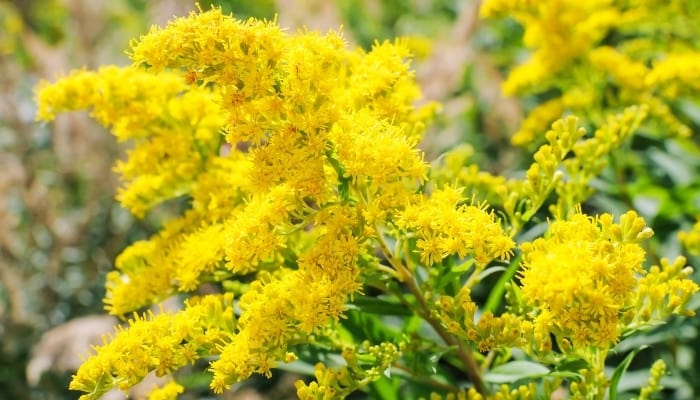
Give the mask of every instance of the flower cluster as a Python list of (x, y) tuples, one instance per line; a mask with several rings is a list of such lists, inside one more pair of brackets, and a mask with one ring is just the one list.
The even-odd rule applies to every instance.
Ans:
[(474, 344), (479, 351), (487, 351), (497, 348), (519, 348), (526, 347), (533, 339), (533, 327), (532, 323), (513, 313), (505, 313), (497, 317), (491, 312), (486, 312), (477, 318), (478, 305), (472, 300), (470, 290), (463, 288), (456, 297), (442, 296), (439, 301), (439, 306), (441, 322), (446, 326), (449, 332)]
[[(437, 303), (436, 314), (447, 331), (483, 352), (493, 352), (501, 349), (520, 348), (532, 357), (545, 363), (553, 363), (562, 356), (569, 361), (579, 359), (590, 367), (577, 371), (585, 378), (570, 385), (573, 398), (598, 398), (606, 392), (609, 382), (603, 371), (605, 356), (621, 339), (635, 332), (655, 326), (671, 315), (695, 315), (686, 308), (692, 296), (700, 289), (689, 277), (692, 271), (681, 257), (672, 263), (665, 260), (647, 271), (643, 267), (645, 252), (640, 244), (654, 234), (634, 211), (623, 214), (617, 224), (609, 213), (593, 218), (579, 212), (566, 219), (553, 221), (544, 237), (519, 245), (523, 253), (519, 286), (511, 285), (509, 311), (497, 316), (490, 312), (479, 313), (479, 306), (472, 298), (469, 288), (465, 286), (454, 296), (442, 296)], [(492, 398), (521, 398), (517, 397), (498, 397), (495, 393)]]
[(661, 391), (663, 388), (660, 383), (661, 378), (665, 375), (667, 367), (664, 361), (660, 359), (660, 360), (655, 361), (650, 370), (650, 376), (649, 380), (648, 385), (642, 388), (640, 395), (639, 400), (646, 400), (651, 398), (655, 394)]
[(467, 393), (465, 400), (535, 400), (538, 392), (535, 383), (531, 383), (526, 385), (521, 385), (515, 388), (512, 388), (505, 384), (500, 386), (498, 391), (492, 395), (486, 396), (486, 397), (476, 391), (477, 390), (470, 389)]
[(455, 255), (462, 260), (468, 255), (472, 256), (476, 262), (478, 270), (482, 270), (491, 260), (509, 255), (514, 245), (512, 239), (504, 233), (501, 225), (495, 215), (484, 210), (484, 206), (479, 206), (459, 204), (463, 199), (461, 191), (450, 187), (433, 192), (430, 198), (408, 206), (400, 214), (396, 223), (399, 228), (414, 232), (417, 238), (417, 246), (422, 264), (429, 266), (440, 262), (450, 255)]
[[(610, 384), (605, 369), (606, 355), (621, 339), (665, 321), (671, 315), (693, 315), (686, 305), (698, 290), (684, 257), (646, 269), (643, 242), (653, 234), (636, 212), (592, 217), (582, 213), (580, 204), (592, 194), (591, 183), (608, 167), (608, 159), (648, 117), (670, 125), (676, 123), (665, 102), (692, 89), (697, 70), (680, 67), (695, 60), (692, 49), (648, 62), (653, 45), (644, 41), (604, 44), (612, 29), (639, 34), (632, 25), (649, 20), (649, 1), (635, 10), (608, 0), (590, 2), (490, 0), (482, 8), (484, 16), (510, 12), (525, 25), (525, 43), (535, 51), (531, 60), (513, 71), (504, 87), (512, 93), (556, 89), (559, 77), (596, 71), (590, 79), (610, 80), (621, 89), (612, 95), (601, 94), (584, 80), (533, 110), (514, 141), (531, 142), (554, 121), (520, 180), (493, 175), (469, 164), (472, 148), (461, 146), (431, 166), (417, 147), (434, 105), (414, 106), (420, 95), (408, 62), (406, 41), (376, 43), (370, 51), (348, 49), (340, 33), (285, 32), (272, 21), (236, 20), (216, 8), (177, 19), (131, 43), (132, 66), (75, 72), (54, 83), (41, 83), (37, 94), (39, 119), (51, 120), (60, 112), (85, 109), (119, 139), (133, 145), (116, 169), (124, 182), (118, 196), (124, 206), (141, 218), (168, 200), (180, 199), (186, 209), (165, 222), (159, 232), (124, 249), (107, 277), (106, 310), (117, 316), (134, 316), (90, 356), (72, 379), (71, 388), (85, 393), (81, 399), (95, 399), (115, 386), (126, 391), (152, 371), (164, 376), (202, 359), (209, 361), (210, 389), (219, 394), (257, 373), (269, 377), (280, 363), (315, 362), (315, 382), (296, 382), (297, 394), (304, 399), (342, 398), (399, 370), (444, 392), (430, 398), (485, 399), (532, 399), (550, 395), (566, 377), (573, 399), (601, 399)], [(515, 388), (483, 372), (507, 366), (513, 347), (543, 370)], [(181, 311), (155, 315), (142, 310), (174, 294), (186, 299)], [(547, 203), (551, 222), (542, 237), (520, 236)], [(597, 128), (589, 138), (577, 117), (559, 118), (564, 110), (583, 110)], [(185, 389), (174, 381), (152, 393), (152, 399), (174, 398)], [(664, 369), (657, 364), (644, 397), (658, 391)], [(477, 284), (500, 272), (497, 284), (486, 294)], [(577, 370), (551, 372), (547, 366), (567, 361)], [(596, 113), (602, 95), (610, 98), (612, 112)], [(680, 238), (690, 248), (697, 241), (691, 231)], [(320, 363), (310, 355), (320, 352), (336, 355)], [(498, 302), (506, 290), (508, 303), (502, 313)], [(439, 369), (454, 380), (430, 378)], [(461, 381), (452, 371), (461, 371), (468, 381)]]
[(523, 1), (512, 0), (488, 0), (482, 5), (481, 14), (486, 17), (511, 16), (524, 26), (524, 45), (533, 51), (531, 57), (511, 71), (503, 86), (505, 92), (512, 95), (539, 94), (556, 91), (557, 96), (536, 106), (528, 115), (520, 129), (512, 138), (513, 143), (524, 146), (531, 144), (547, 126), (567, 112), (571, 112), (599, 124), (605, 123), (606, 112), (619, 110), (632, 105), (644, 105), (648, 107), (651, 120), (662, 125), (667, 135), (689, 136), (692, 130), (673, 109), (673, 102), (680, 98), (693, 98), (697, 92), (697, 83), (700, 71), (697, 66), (700, 52), (695, 39), (700, 32), (694, 18), (700, 10), (697, 4), (687, 4), (683, 0), (665, 1), (621, 1), (601, 0), (582, 2), (570, 0)]
[(184, 391), (184, 387), (173, 380), (163, 386), (152, 390), (149, 394), (148, 400), (175, 400), (180, 393), (181, 395)]
[(391, 343), (382, 343), (378, 345), (372, 346), (365, 342), (356, 348), (345, 348), (342, 352), (343, 358), (347, 365), (335, 369), (329, 368), (322, 363), (317, 363), (313, 371), (317, 381), (306, 384), (302, 381), (297, 381), (296, 386), (300, 400), (321, 400), (342, 398), (370, 382), (380, 378), (400, 355), (399, 349)]
[[(239, 21), (214, 9), (177, 19), (164, 28), (157, 28), (131, 45), (135, 67), (105, 67), (96, 72), (79, 71), (53, 84), (42, 83), (38, 91), (39, 118), (51, 119), (61, 111), (86, 109), (121, 140), (130, 140), (135, 146), (116, 167), (125, 184), (118, 199), (139, 217), (166, 200), (187, 195), (190, 206), (183, 215), (168, 222), (157, 235), (129, 246), (116, 261), (117, 270), (108, 275), (105, 303), (110, 313), (121, 315), (145, 307), (175, 293), (196, 291), (202, 284), (243, 276), (253, 277), (237, 304), (241, 312), (237, 324), (216, 342), (220, 358), (212, 363), (212, 387), (217, 393), (254, 373), (268, 374), (278, 361), (288, 357), (287, 344), (304, 343), (317, 328), (341, 317), (351, 295), (360, 291), (358, 259), (375, 257), (366, 245), (378, 234), (376, 228), (412, 199), (426, 177), (427, 165), (416, 147), (431, 109), (415, 110), (413, 103), (419, 93), (405, 59), (409, 55), (402, 43), (378, 43), (371, 52), (348, 50), (341, 36), (332, 32), (324, 36), (309, 31), (289, 36), (272, 22)], [(190, 359), (165, 363), (159, 357), (147, 357), (137, 374), (119, 370), (103, 380), (92, 365), (103, 363), (112, 348), (139, 337), (140, 326), (164, 322), (173, 317), (161, 316), (134, 324), (84, 365), (74, 380), (73, 387), (93, 394), (115, 385), (125, 389), (134, 384), (149, 368), (168, 373)], [(162, 345), (179, 345), (177, 340)]]
[(342, 224), (347, 220), (340, 209), (337, 217), (326, 220), (323, 227), (317, 228), (319, 235), (310, 241), (314, 244), (299, 256), (296, 270), (280, 270), (277, 276), (260, 277), (241, 298), (238, 304), (241, 310), (238, 332), (222, 347), (220, 358), (212, 363), (213, 379), (211, 385), (215, 392), (221, 392), (231, 384), (247, 378), (254, 372), (269, 376), (278, 359), (283, 360), (289, 356), (288, 348), (290, 344), (307, 341), (317, 328), (325, 325), (331, 320), (337, 321), (345, 310), (348, 296), (360, 290), (361, 286), (357, 281), (358, 269), (356, 265), (361, 249), (359, 243)]
[(124, 185), (118, 194), (118, 200), (135, 215), (142, 216), (156, 204), (189, 192), (202, 171), (210, 170), (209, 160), (218, 155), (221, 142), (219, 131), (223, 122), (219, 107), (214, 101), (215, 94), (205, 87), (193, 87), (186, 91), (187, 86), (178, 74), (170, 73), (157, 74), (135, 69), (110, 66), (94, 71), (77, 71), (53, 84), (41, 83), (38, 93), (38, 118), (49, 120), (54, 118), (58, 112), (85, 109), (89, 109), (93, 118), (110, 129), (120, 141), (133, 140), (137, 145), (128, 152), (128, 161), (118, 163), (115, 168), (122, 178)]
[(579, 348), (595, 347), (607, 348), (616, 343), (620, 335), (620, 316), (634, 297), (634, 290), (637, 283), (636, 275), (641, 273), (645, 252), (637, 242), (651, 236), (651, 230), (645, 227), (644, 222), (631, 211), (621, 217), (620, 225), (612, 224), (612, 216), (606, 213), (595, 220), (579, 213), (567, 220), (553, 222), (546, 237), (522, 245), (524, 269), (521, 273), (523, 299), (527, 307), (532, 307), (535, 329), (542, 334), (538, 341), (540, 348), (551, 348), (550, 333), (562, 343), (566, 341), (568, 347)]
[(86, 392), (80, 399), (97, 399), (113, 387), (118, 387), (125, 390), (139, 382), (151, 371), (155, 371), (158, 376), (162, 376), (194, 362), (203, 356), (218, 353), (217, 343), (227, 338), (234, 330), (237, 324), (233, 308), (233, 296), (228, 293), (221, 295), (212, 295), (188, 300), (184, 309), (174, 314), (163, 313), (155, 315), (151, 313), (143, 316), (135, 315), (126, 329), (120, 329), (102, 346), (96, 348), (97, 355), (86, 360), (74, 377), (70, 385), (71, 389)]

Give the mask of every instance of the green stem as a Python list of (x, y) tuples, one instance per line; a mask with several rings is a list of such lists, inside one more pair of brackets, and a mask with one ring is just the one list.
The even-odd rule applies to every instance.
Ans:
[(465, 368), (465, 372), (477, 391), (483, 395), (487, 394), (487, 389), (483, 381), (480, 368), (473, 356), (470, 348), (466, 344), (447, 332), (437, 319), (432, 316), (431, 310), (426, 301), (411, 272), (406, 268), (398, 257), (391, 252), (384, 239), (377, 228), (378, 236), (378, 241), (381, 251), (398, 274), (400, 281), (406, 284), (409, 290), (414, 296), (418, 302), (419, 307), (417, 311), (418, 315), (428, 323), (445, 342), (447, 344), (456, 348), (457, 355), (462, 362)]

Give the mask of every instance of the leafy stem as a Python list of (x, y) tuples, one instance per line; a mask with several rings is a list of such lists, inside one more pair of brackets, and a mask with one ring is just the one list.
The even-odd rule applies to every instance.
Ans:
[[(381, 234), (378, 234), (378, 244), (383, 254), (391, 265), (397, 272), (401, 282), (405, 283), (408, 289), (417, 301), (418, 305), (417, 314), (429, 324), (443, 340), (447, 345), (455, 347), (457, 356), (461, 361), (465, 368), (465, 372), (477, 391), (482, 394), (486, 394), (487, 390), (481, 375), (481, 370), (473, 356), (471, 350), (467, 344), (461, 341), (448, 332), (432, 314), (431, 309), (416, 282), (412, 273), (403, 263), (397, 255), (392, 252)], [(381, 232), (377, 229), (377, 233)]]

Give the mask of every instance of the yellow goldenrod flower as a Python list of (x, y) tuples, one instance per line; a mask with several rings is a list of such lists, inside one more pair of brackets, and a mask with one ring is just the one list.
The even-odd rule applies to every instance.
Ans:
[(433, 193), (430, 197), (414, 205), (410, 205), (398, 216), (397, 225), (401, 230), (414, 231), (417, 238), (417, 248), (420, 254), (421, 262), (428, 266), (438, 263), (447, 257), (453, 255), (463, 259), (468, 256), (473, 257), (479, 270), (484, 268), (492, 259), (508, 257), (514, 245), (512, 239), (504, 233), (500, 222), (494, 214), (485, 211), (484, 206), (459, 205), (463, 201), (460, 190), (451, 187), (447, 187)]
[(581, 214), (572, 215), (569, 219), (553, 222), (546, 236), (521, 246), (523, 251), (522, 294), (525, 304), (534, 310), (534, 323), (546, 330), (541, 339), (547, 341), (551, 333), (560, 341), (567, 340), (574, 349), (585, 349), (589, 345), (607, 351), (625, 332), (650, 326), (673, 314), (693, 314), (684, 308), (692, 295), (698, 291), (698, 285), (688, 278), (693, 269), (685, 266), (685, 259), (681, 257), (673, 263), (663, 260), (660, 266), (654, 266), (647, 272), (642, 268), (645, 252), (638, 244), (654, 234), (633, 211), (620, 216), (620, 223), (614, 223), (610, 214), (604, 214), (595, 219)]
[[(504, 93), (511, 95), (538, 95), (560, 92), (534, 108), (525, 119), (520, 129), (511, 139), (514, 144), (525, 146), (539, 139), (548, 126), (565, 113), (571, 112), (597, 125), (602, 125), (609, 111), (618, 112), (627, 107), (645, 105), (649, 107), (652, 119), (663, 124), (667, 135), (690, 135), (690, 129), (671, 111), (672, 101), (683, 96), (691, 96), (698, 88), (698, 81), (700, 53), (694, 40), (700, 31), (694, 19), (698, 8), (679, 1), (644, 1), (622, 2), (610, 0), (600, 0), (583, 2), (572, 0), (486, 0), (481, 7), (481, 15), (487, 17), (512, 17), (524, 27), (523, 42), (531, 51), (530, 57), (511, 71), (502, 85)], [(662, 44), (656, 38), (656, 32), (662, 32), (670, 39)], [(616, 40), (609, 40), (612, 34)]]
[(39, 119), (53, 119), (57, 112), (84, 109), (89, 109), (92, 116), (103, 125), (111, 128), (114, 135), (120, 140), (134, 140), (137, 145), (128, 152), (128, 162), (119, 161), (115, 167), (125, 183), (117, 195), (120, 202), (138, 216), (142, 216), (152, 207), (165, 200), (185, 194), (191, 190), (198, 175), (203, 170), (208, 158), (218, 155), (221, 139), (218, 132), (224, 121), (211, 91), (204, 88), (191, 88), (184, 93), (186, 86), (179, 75), (171, 73), (156, 74), (131, 68), (103, 67), (97, 72), (79, 71), (50, 85), (45, 82), (40, 83), (37, 98), (39, 109), (37, 115)]
[(639, 400), (647, 400), (653, 395), (660, 392), (664, 388), (660, 383), (661, 380), (666, 373), (667, 367), (665, 362), (661, 358), (660, 360), (655, 361), (650, 370), (650, 375), (649, 380), (647, 385), (642, 388), (640, 393)]
[[(546, 237), (521, 245), (523, 251), (522, 292), (524, 301), (536, 310), (535, 323), (541, 318), (547, 318), (549, 332), (570, 341), (574, 348), (593, 346), (606, 349), (617, 341), (621, 333), (620, 314), (633, 298), (636, 281), (635, 276), (643, 271), (644, 251), (630, 235), (614, 235), (616, 225), (609, 222), (611, 217), (606, 214), (595, 220), (580, 213), (566, 220), (553, 222)], [(635, 226), (634, 230), (638, 234), (644, 230), (644, 226)]]
[(690, 230), (679, 232), (678, 237), (683, 246), (687, 249), (688, 252), (695, 255), (700, 254), (700, 216), (698, 216), (697, 221)]
[(176, 382), (174, 381), (169, 381), (168, 383), (151, 391), (149, 394), (148, 400), (176, 400), (179, 394), (182, 394), (184, 391), (184, 387)]
[(233, 314), (233, 296), (229, 294), (213, 295), (187, 301), (185, 309), (173, 314), (148, 314), (143, 316), (135, 315), (129, 322), (128, 328), (118, 328), (116, 334), (109, 338), (109, 342), (96, 348), (96, 354), (86, 360), (73, 378), (69, 388), (86, 392), (80, 400), (96, 399), (114, 387), (126, 390), (140, 381), (153, 369), (159, 377), (170, 373), (188, 364), (192, 364), (203, 355), (218, 353), (216, 343), (231, 334), (236, 324)]
[[(210, 359), (211, 389), (218, 394), (256, 373), (269, 377), (277, 364), (303, 358), (305, 345), (340, 353), (345, 365), (315, 365), (316, 382), (296, 384), (299, 397), (307, 399), (339, 398), (378, 379), (393, 368), (420, 331), (415, 328), (394, 343), (373, 337), (379, 344), (350, 337), (341, 320), (351, 324), (364, 289), (384, 291), (396, 304), (377, 296), (378, 308), (404, 306), (422, 322), (428, 322), (442, 340), (419, 342), (452, 352), (450, 362), (461, 363), (475, 387), (446, 397), (461, 399), (532, 399), (539, 395), (536, 383), (488, 388), (474, 359), (475, 351), (490, 351), (483, 364), (504, 362), (497, 353), (516, 347), (543, 364), (579, 358), (589, 363), (570, 387), (573, 398), (601, 398), (610, 383), (604, 373), (606, 352), (624, 335), (659, 323), (672, 314), (691, 315), (685, 305), (698, 290), (683, 257), (643, 270), (645, 253), (640, 244), (654, 233), (635, 212), (624, 213), (617, 223), (608, 213), (594, 218), (582, 214), (579, 204), (591, 194), (590, 182), (606, 168), (608, 155), (627, 139), (648, 115), (682, 134), (690, 131), (671, 111), (666, 99), (682, 94), (697, 74), (692, 48), (665, 58), (648, 59), (654, 45), (642, 40), (613, 46), (600, 45), (612, 28), (621, 30), (652, 17), (645, 2), (636, 10), (622, 8), (613, 0), (489, 0), (481, 8), (484, 15), (512, 13), (525, 27), (525, 44), (534, 51), (531, 59), (512, 71), (503, 88), (515, 94), (557, 88), (570, 71), (618, 86), (610, 100), (616, 113), (597, 114), (602, 99), (597, 86), (582, 82), (536, 108), (513, 140), (529, 144), (553, 121), (523, 178), (507, 180), (468, 164), (473, 149), (464, 146), (445, 156), (432, 171), (417, 146), (435, 106), (414, 107), (420, 93), (409, 66), (406, 40), (377, 43), (368, 51), (348, 48), (340, 33), (284, 32), (274, 21), (236, 20), (216, 8), (179, 18), (131, 43), (134, 66), (75, 72), (53, 84), (41, 83), (37, 93), (39, 119), (50, 120), (59, 112), (83, 109), (132, 147), (115, 168), (124, 181), (117, 198), (140, 218), (166, 200), (183, 198), (188, 207), (163, 225), (159, 232), (124, 249), (107, 278), (105, 305), (109, 312), (122, 317), (178, 293), (186, 297), (184, 310), (163, 314), (136, 314), (101, 345), (76, 373), (70, 387), (84, 392), (83, 400), (94, 399), (114, 387), (127, 390), (150, 372), (163, 376), (204, 358)], [(507, 284), (509, 306), (505, 313), (481, 312), (471, 293), (478, 280), (504, 268), (489, 263), (513, 256), (517, 234), (556, 193), (550, 212), (554, 219), (545, 235), (523, 245), (519, 284)], [(575, 116), (556, 119), (574, 109), (596, 116), (594, 134), (587, 139)], [(184, 389), (174, 381), (153, 393), (151, 398), (173, 398)], [(511, 278), (518, 266), (514, 260), (503, 277)], [(223, 293), (199, 297), (191, 296), (206, 289)], [(693, 245), (691, 232), (680, 239)]]

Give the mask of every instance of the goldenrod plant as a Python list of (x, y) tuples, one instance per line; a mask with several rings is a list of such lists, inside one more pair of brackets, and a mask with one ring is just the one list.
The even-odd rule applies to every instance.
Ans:
[[(114, 387), (127, 391), (151, 372), (174, 379), (152, 394), (153, 399), (175, 398), (187, 390), (187, 375), (203, 366), (212, 392), (221, 394), (256, 374), (269, 377), (281, 370), (307, 371), (311, 378), (296, 381), (297, 396), (304, 399), (336, 399), (364, 391), (377, 398), (484, 399), (535, 399), (566, 391), (570, 399), (617, 399), (619, 383), (640, 347), (621, 360), (614, 358), (618, 344), (677, 317), (694, 316), (689, 303), (698, 290), (685, 257), (647, 261), (652, 230), (634, 209), (617, 215), (601, 211), (585, 211), (582, 204), (594, 194), (591, 183), (607, 169), (608, 162), (651, 117), (677, 128), (667, 134), (690, 135), (668, 110), (667, 98), (691, 91), (692, 70), (680, 61), (696, 55), (690, 45), (673, 47), (682, 54), (650, 53), (654, 45), (641, 39), (623, 50), (600, 46), (614, 28), (627, 37), (636, 33), (622, 28), (637, 24), (642, 34), (655, 27), (642, 24), (656, 6), (672, 13), (681, 3), (593, 1), (486, 1), (481, 13), (511, 15), (524, 21), (526, 43), (536, 49), (532, 60), (513, 71), (504, 86), (510, 92), (557, 84), (563, 91), (546, 114), (535, 109), (514, 141), (531, 143), (544, 138), (524, 176), (495, 176), (468, 166), (469, 150), (462, 146), (431, 163), (417, 146), (438, 107), (434, 102), (416, 106), (421, 93), (413, 77), (405, 40), (376, 42), (369, 51), (351, 48), (339, 32), (284, 31), (274, 21), (238, 20), (216, 8), (178, 18), (131, 43), (132, 66), (76, 71), (54, 83), (43, 82), (37, 89), (38, 118), (51, 121), (60, 112), (85, 109), (120, 140), (134, 146), (115, 168), (122, 178), (118, 201), (141, 218), (165, 202), (183, 198), (188, 206), (150, 238), (135, 242), (121, 253), (106, 281), (105, 310), (128, 321), (95, 350), (73, 377), (70, 388), (84, 393), (80, 399), (96, 399)], [(622, 86), (612, 94), (595, 92), (596, 87), (571, 77), (592, 66), (603, 66), (598, 75)], [(658, 360), (638, 398), (651, 398), (662, 390), (666, 363)], [(180, 311), (154, 314), (146, 308), (175, 295), (184, 300)], [(621, 57), (640, 68), (623, 68), (621, 63), (602, 61), (605, 57)], [(631, 76), (641, 68), (652, 68), (648, 79)], [(651, 67), (635, 57), (654, 57)], [(533, 236), (532, 225), (545, 228)], [(578, 115), (564, 116), (565, 106)]]
[(700, 32), (696, 17), (700, 9), (700, 3), (680, 0), (666, 1), (644, 0), (600, 0), (581, 2), (566, 0), (539, 1), (501, 0), (486, 0), (481, 9), (481, 15), (486, 17), (509, 16), (521, 23), (524, 29), (523, 44), (533, 52), (527, 60), (513, 68), (503, 86), (505, 93), (521, 95), (543, 95), (544, 100), (529, 112), (520, 129), (512, 138), (513, 144), (524, 145), (539, 143), (537, 139), (545, 129), (565, 111), (573, 112), (597, 125), (604, 123), (611, 111), (620, 110), (630, 105), (646, 104), (650, 121), (659, 125), (664, 136), (689, 137), (692, 132), (679, 108), (680, 100), (698, 99), (698, 65), (700, 54), (697, 36)]

